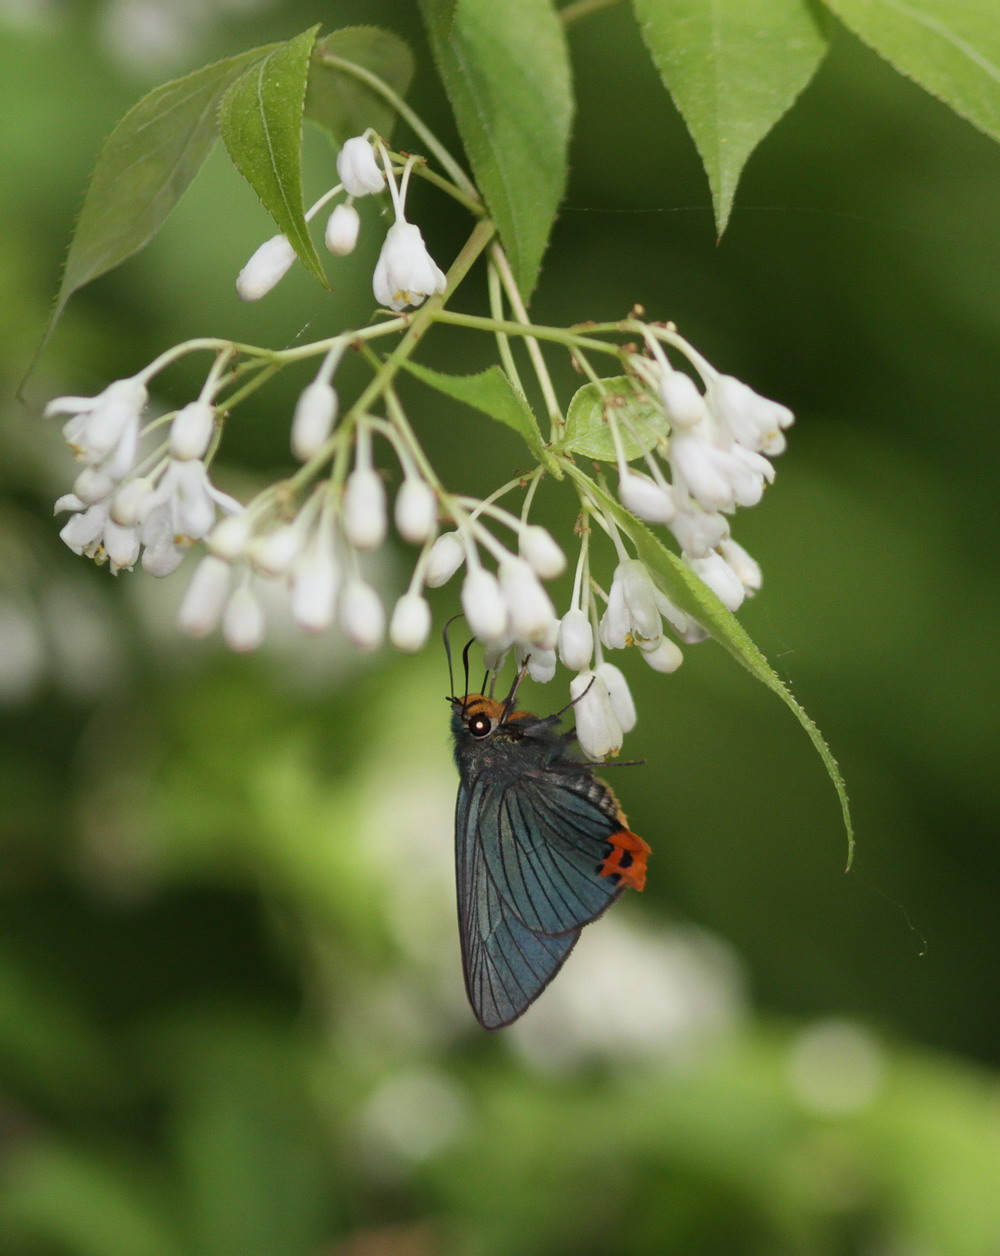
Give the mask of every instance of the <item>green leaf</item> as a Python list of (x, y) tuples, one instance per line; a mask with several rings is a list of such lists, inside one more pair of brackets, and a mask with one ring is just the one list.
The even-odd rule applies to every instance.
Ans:
[(1000, 140), (1000, 6), (988, 0), (886, 0), (825, 0), (829, 8), (859, 37), (895, 67), (994, 139)]
[(270, 52), (250, 68), (225, 92), (218, 116), (222, 138), (234, 164), (250, 184), (309, 272), (324, 286), (328, 285), (304, 217), (300, 161), (303, 110), (310, 63), (318, 25)]
[(513, 387), (501, 368), (495, 365), (479, 374), (471, 376), (455, 376), (438, 372), (410, 361), (404, 361), (405, 368), (423, 382), (452, 398), (472, 407), (514, 430), (523, 438), (535, 457), (557, 478), (562, 479), (562, 469), (545, 444), (534, 415), (527, 403)]
[(535, 285), (554, 218), (566, 186), (568, 144), (573, 111), (569, 60), (562, 26), (549, 0), (459, 0), (455, 6), (443, 0), (420, 0), (433, 52), (476, 180), (506, 250), (521, 293), (527, 298)]
[(663, 592), (683, 611), (691, 615), (735, 658), (787, 705), (806, 732), (822, 761), (838, 795), (848, 842), (847, 868), (851, 866), (854, 850), (854, 833), (845, 783), (837, 763), (819, 729), (793, 696), (736, 618), (679, 558), (671, 551), (643, 524), (606, 492), (574, 468), (573, 476), (615, 521), (634, 543), (638, 556), (646, 565)]
[(663, 411), (635, 379), (625, 376), (602, 379), (600, 387), (592, 382), (581, 387), (570, 401), (563, 435), (558, 444), (559, 450), (606, 462), (617, 462), (617, 456), (612, 431), (606, 416), (609, 409), (613, 409), (619, 420), (619, 428), (626, 460), (630, 461), (653, 448), (659, 439), (667, 434), (668, 425)]
[(384, 138), (389, 138), (397, 118), (396, 111), (377, 90), (363, 79), (325, 60), (331, 58), (346, 61), (381, 80), (398, 96), (405, 96), (413, 77), (414, 61), (408, 45), (393, 32), (372, 26), (356, 26), (335, 31), (317, 43), (309, 76), (305, 104), (305, 115), (326, 128), (339, 144), (371, 127)]
[(710, 183), (717, 230), (721, 236), (728, 221), (738, 180), (749, 155), (813, 77), (829, 43), (823, 28), (809, 0), (631, 0), (644, 38), (658, 71), (686, 123), (700, 155)]
[(216, 139), (218, 103), (225, 92), (250, 64), (269, 54), (273, 44), (229, 58), (158, 87), (133, 106), (112, 132), (99, 156), (68, 254), (62, 282), (42, 346), (48, 339), (72, 294), (140, 250), (153, 238), (202, 165)]

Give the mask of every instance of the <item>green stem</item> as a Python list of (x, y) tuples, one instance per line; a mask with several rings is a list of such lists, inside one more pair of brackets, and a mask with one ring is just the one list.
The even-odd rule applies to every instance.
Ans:
[(570, 328), (551, 327), (467, 314), (439, 308), (434, 315), (434, 321), (473, 329), (519, 337), (550, 341), (563, 345), (571, 351), (580, 348), (621, 358), (621, 347), (614, 344), (581, 336)]

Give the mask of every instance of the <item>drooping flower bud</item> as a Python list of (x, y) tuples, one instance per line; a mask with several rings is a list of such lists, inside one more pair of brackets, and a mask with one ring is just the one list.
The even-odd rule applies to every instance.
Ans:
[(341, 593), (339, 616), (342, 629), (351, 642), (360, 649), (367, 651), (375, 650), (382, 642), (385, 631), (385, 613), (381, 600), (373, 587), (355, 576), (347, 581)]
[(561, 574), (566, 565), (566, 559), (562, 550), (547, 529), (539, 525), (530, 525), (521, 529), (519, 536), (519, 550), (522, 557), (526, 560), (537, 575), (546, 579), (552, 579)]
[(606, 662), (601, 664), (594, 670), (599, 679), (604, 681), (607, 689), (611, 707), (623, 733), (631, 731), (635, 726), (637, 717), (634, 702), (624, 674), (614, 665)]
[(435, 588), (443, 586), (455, 573), (465, 560), (466, 552), (465, 547), (455, 531), (444, 533), (435, 540), (429, 552), (425, 572), (425, 582), (428, 587)]
[(523, 559), (511, 557), (501, 561), (498, 572), (501, 589), (509, 612), (511, 630), (517, 639), (538, 644), (551, 650), (555, 646), (558, 630), (558, 621), (551, 601), (531, 567)]
[(292, 523), (284, 524), (261, 536), (256, 537), (246, 548), (246, 555), (260, 571), (267, 575), (277, 576), (287, 572), (301, 552), (305, 538), (301, 527)]
[(213, 408), (209, 403), (199, 400), (190, 403), (180, 410), (171, 424), (169, 443), (169, 450), (172, 457), (181, 460), (202, 459), (206, 453), (215, 428), (215, 417)]
[(683, 661), (683, 654), (677, 645), (667, 636), (663, 636), (657, 644), (651, 648), (640, 647), (640, 654), (643, 659), (653, 670), (663, 673), (670, 673), (676, 670)]
[(580, 609), (572, 609), (563, 616), (560, 626), (558, 640), (559, 655), (564, 665), (570, 670), (581, 671), (589, 668), (593, 653), (593, 630), (589, 619), (585, 612)]
[(223, 635), (230, 648), (237, 652), (248, 652), (258, 648), (264, 639), (265, 627), (263, 609), (258, 598), (248, 584), (244, 584), (235, 590), (229, 599), (223, 615), (222, 628)]
[(224, 517), (215, 527), (207, 539), (208, 548), (216, 555), (229, 561), (234, 561), (242, 556), (251, 537), (252, 525), (246, 511)]
[(686, 557), (685, 560), (698, 577), (712, 590), (723, 604), (731, 611), (736, 611), (744, 600), (746, 591), (739, 577), (718, 552), (712, 552), (707, 557), (701, 558)]
[(338, 400), (337, 393), (329, 382), (318, 378), (304, 388), (297, 401), (291, 428), (291, 447), (295, 456), (304, 462), (313, 457), (328, 439), (338, 412)]
[(329, 216), (325, 230), (325, 245), (330, 253), (339, 256), (346, 256), (354, 250), (359, 235), (360, 219), (358, 212), (353, 206), (341, 203), (337, 205)]
[(437, 499), (433, 490), (424, 479), (411, 475), (406, 477), (396, 496), (394, 514), (397, 529), (404, 539), (415, 544), (420, 544), (433, 534), (437, 524)]
[(345, 141), (336, 159), (337, 175), (349, 196), (358, 197), (382, 192), (386, 186), (384, 174), (378, 163), (373, 147), (364, 136), (356, 136)]
[(396, 604), (390, 621), (389, 634), (390, 640), (395, 647), (403, 652), (412, 653), (419, 651), (425, 644), (430, 632), (432, 619), (430, 606), (424, 598), (414, 593), (407, 593), (400, 597)]
[(294, 248), (283, 233), (266, 240), (254, 253), (240, 272), (236, 282), (237, 293), (241, 300), (248, 302), (259, 300), (272, 290), (290, 269), (296, 257)]
[(375, 549), (383, 542), (386, 532), (387, 522), (385, 489), (381, 478), (372, 468), (358, 467), (348, 477), (345, 487), (343, 507), (343, 524), (345, 534), (352, 545), (361, 550)]
[(623, 738), (622, 729), (613, 709), (605, 681), (593, 671), (585, 670), (572, 679), (570, 687), (578, 741), (585, 754), (592, 759), (601, 759), (620, 750)]
[(219, 623), (228, 598), (232, 572), (230, 564), (213, 555), (207, 555), (197, 564), (178, 613), (178, 627), (193, 637), (204, 637), (213, 631)]
[(419, 306), (428, 295), (443, 292), (446, 286), (446, 277), (430, 256), (419, 228), (403, 219), (398, 219), (388, 231), (373, 276), (373, 293), (380, 305), (399, 311), (410, 305)]
[(329, 538), (325, 533), (313, 539), (307, 550), (296, 561), (292, 575), (291, 604), (292, 617), (297, 626), (307, 632), (324, 632), (333, 623), (340, 581), (340, 574)]
[(474, 636), (487, 643), (496, 641), (507, 633), (509, 620), (508, 607), (496, 576), (482, 567), (475, 567), (469, 570), (463, 583), (461, 602), (468, 625)]
[(660, 379), (659, 393), (670, 422), (676, 427), (691, 428), (706, 418), (707, 410), (704, 398), (689, 375), (679, 370), (664, 371)]
[(666, 524), (672, 520), (676, 512), (675, 504), (669, 491), (644, 474), (629, 469), (619, 478), (619, 497), (623, 505), (639, 518), (647, 522)]

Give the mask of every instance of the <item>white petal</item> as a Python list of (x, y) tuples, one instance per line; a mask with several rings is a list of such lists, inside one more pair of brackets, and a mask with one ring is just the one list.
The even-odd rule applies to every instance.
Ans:
[(668, 417), (675, 427), (692, 427), (705, 419), (707, 413), (705, 400), (690, 376), (681, 371), (672, 370), (661, 375), (659, 393)]
[(295, 249), (282, 233), (265, 241), (255, 252), (240, 272), (236, 282), (237, 293), (241, 300), (249, 302), (259, 300), (273, 289), (291, 267), (296, 257)]
[(306, 461), (318, 453), (330, 435), (338, 410), (338, 398), (333, 386), (323, 380), (316, 380), (307, 385), (298, 398), (291, 427), (291, 448), (296, 457), (302, 461)]
[(338, 204), (331, 213), (326, 224), (324, 239), (329, 253), (339, 256), (346, 256), (354, 250), (358, 239), (360, 227), (360, 216), (355, 208), (346, 204)]
[(623, 505), (639, 518), (647, 522), (665, 524), (670, 522), (676, 513), (676, 508), (672, 497), (669, 492), (649, 477), (641, 473), (629, 470), (619, 478), (619, 497)]
[(114, 574), (121, 570), (131, 570), (139, 558), (140, 544), (137, 526), (123, 527), (109, 518), (104, 530), (103, 544), (110, 563), (111, 569)]
[(432, 535), (437, 525), (437, 499), (433, 490), (426, 481), (415, 476), (407, 476), (397, 494), (394, 513), (397, 529), (402, 537), (411, 543), (420, 544)]
[(746, 591), (738, 576), (719, 554), (714, 552), (703, 558), (693, 558), (685, 556), (685, 560), (691, 568), (729, 610), (736, 611), (744, 600)]
[(625, 677), (618, 667), (606, 662), (600, 664), (595, 670), (596, 674), (606, 685), (612, 710), (624, 734), (635, 728), (637, 717), (634, 702)]
[(259, 570), (268, 575), (281, 575), (288, 571), (303, 549), (305, 538), (302, 527), (295, 523), (280, 525), (270, 532), (255, 538), (246, 548), (246, 555)]
[(550, 649), (554, 647), (558, 630), (557, 618), (551, 601), (531, 567), (523, 559), (511, 557), (501, 562), (498, 572), (500, 584), (509, 612), (511, 629), (516, 638), (541, 645)]
[(345, 487), (343, 506), (343, 523), (345, 535), (352, 545), (359, 549), (370, 550), (378, 547), (384, 539), (387, 525), (385, 489), (381, 478), (373, 469), (356, 468), (348, 477)]
[(503, 637), (508, 630), (509, 619), (507, 604), (497, 579), (492, 573), (481, 567), (470, 569), (464, 581), (461, 596), (462, 607), (470, 629), (474, 636), (485, 642), (495, 641)]
[(437, 538), (429, 551), (425, 573), (425, 582), (428, 587), (433, 588), (441, 587), (452, 577), (465, 560), (466, 554), (465, 548), (456, 532), (446, 532)]
[(656, 604), (656, 587), (645, 564), (637, 559), (620, 563), (616, 576), (621, 582), (625, 604), (628, 613), (631, 635), (641, 641), (657, 641), (662, 633), (662, 624), (659, 610)]
[(682, 652), (676, 644), (664, 635), (655, 646), (649, 649), (641, 648), (640, 653), (645, 662), (655, 671), (663, 673), (670, 673), (676, 670), (681, 664), (683, 660)]
[(557, 662), (557, 657), (555, 649), (546, 649), (526, 643), (524, 647), (524, 656), (527, 660), (527, 670), (530, 677), (537, 683), (547, 683), (552, 680), (555, 674)]
[(228, 645), (236, 652), (248, 652), (258, 648), (265, 638), (265, 623), (263, 609), (258, 599), (247, 583), (235, 590), (229, 599), (223, 615), (222, 626), (223, 635)]
[(352, 578), (344, 586), (340, 600), (340, 622), (342, 629), (355, 646), (366, 651), (373, 650), (381, 644), (385, 631), (385, 614), (381, 601), (373, 588), (361, 579)]
[(332, 547), (324, 540), (312, 545), (300, 558), (296, 564), (292, 579), (291, 611), (295, 623), (303, 630), (309, 632), (321, 632), (329, 628), (334, 620), (340, 579), (337, 565), (332, 552)]
[(201, 459), (207, 451), (215, 429), (215, 413), (213, 407), (206, 402), (196, 401), (188, 404), (179, 411), (171, 424), (169, 442), (169, 450), (172, 457), (183, 460)]
[(207, 544), (212, 551), (221, 558), (232, 561), (242, 556), (250, 539), (252, 526), (248, 515), (244, 512), (223, 518), (214, 528), (208, 538)]
[(429, 635), (432, 621), (430, 606), (425, 599), (417, 594), (407, 593), (398, 599), (392, 615), (389, 630), (389, 638), (393, 645), (403, 652), (412, 653), (422, 649)]
[(579, 671), (589, 668), (593, 653), (593, 631), (591, 623), (586, 613), (579, 609), (572, 609), (563, 616), (560, 626), (558, 641), (559, 655), (564, 665), (571, 670)]
[(374, 149), (367, 139), (359, 135), (345, 141), (336, 159), (338, 176), (346, 192), (353, 197), (360, 197), (381, 192), (385, 187), (385, 177), (378, 163)]
[(181, 630), (195, 637), (203, 637), (212, 632), (219, 623), (228, 598), (232, 571), (230, 564), (213, 555), (208, 555), (201, 560), (195, 569), (178, 613), (178, 625)]
[(519, 536), (519, 553), (527, 561), (538, 576), (547, 579), (555, 578), (565, 569), (566, 559), (562, 550), (547, 530), (539, 525), (530, 525), (521, 529)]
[(571, 681), (570, 690), (576, 723), (576, 734), (581, 747), (589, 758), (601, 759), (620, 750), (623, 737), (622, 729), (614, 713), (606, 685), (603, 679), (590, 670), (582, 672)]

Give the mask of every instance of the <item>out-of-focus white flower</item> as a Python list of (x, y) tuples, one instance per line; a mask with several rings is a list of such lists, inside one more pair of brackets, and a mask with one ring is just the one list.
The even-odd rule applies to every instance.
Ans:
[(435, 540), (429, 552), (425, 572), (425, 582), (428, 587), (435, 588), (443, 586), (455, 573), (465, 560), (466, 556), (465, 546), (455, 531), (444, 533)]
[(405, 540), (420, 545), (432, 535), (437, 525), (437, 498), (431, 486), (423, 479), (414, 475), (407, 475), (397, 494), (394, 509), (394, 517), (398, 531)]
[(357, 467), (348, 477), (345, 487), (343, 509), (343, 522), (344, 532), (350, 543), (359, 549), (370, 550), (380, 546), (385, 537), (387, 526), (386, 494), (383, 481), (376, 471), (366, 467)]
[(694, 557), (704, 557), (729, 535), (729, 523), (720, 512), (707, 510), (685, 495), (685, 500), (668, 526), (678, 542), (683, 552)]
[(400, 217), (388, 230), (373, 276), (373, 292), (380, 305), (399, 311), (410, 305), (419, 306), (427, 296), (445, 291), (446, 277), (430, 256), (418, 227)]
[(222, 619), (222, 632), (227, 643), (235, 652), (249, 652), (259, 647), (264, 640), (265, 630), (264, 612), (260, 602), (248, 583), (244, 583), (233, 592), (226, 604)]
[(275, 576), (284, 574), (289, 570), (303, 549), (307, 537), (300, 520), (293, 523), (283, 524), (262, 535), (255, 537), (247, 546), (245, 552), (246, 556), (258, 570), (267, 575)]
[(727, 564), (734, 572), (742, 584), (747, 595), (751, 596), (760, 590), (762, 583), (762, 574), (760, 566), (742, 546), (730, 538), (721, 542), (718, 549)]
[(390, 640), (395, 647), (403, 652), (412, 653), (422, 649), (429, 635), (432, 621), (430, 606), (424, 598), (414, 593), (407, 593), (400, 597), (396, 604), (390, 621), (389, 634)]
[(232, 573), (231, 564), (213, 555), (207, 555), (199, 563), (194, 572), (178, 613), (178, 626), (185, 632), (194, 637), (205, 637), (218, 626), (228, 599)]
[[(139, 418), (148, 398), (147, 387), (139, 379), (132, 377), (115, 381), (97, 396), (90, 398), (66, 396), (54, 399), (45, 407), (45, 416), (73, 415), (63, 427), (64, 437), (81, 460), (91, 465), (101, 463), (110, 458), (122, 447), (133, 456), (138, 443)], [(131, 462), (116, 478), (123, 478), (130, 468)]]
[(781, 452), (784, 447), (783, 430), (792, 424), (795, 416), (787, 407), (763, 397), (741, 381), (729, 375), (715, 375), (709, 379), (706, 395), (710, 410), (732, 439), (748, 449), (773, 455)]
[(304, 388), (297, 401), (291, 428), (291, 448), (296, 457), (305, 462), (317, 454), (330, 435), (338, 410), (338, 396), (332, 385), (325, 380), (317, 379)]
[(519, 531), (519, 551), (521, 556), (531, 567), (536, 574), (545, 579), (551, 579), (560, 575), (566, 566), (566, 558), (561, 548), (546, 529), (539, 525), (528, 525)]
[(346, 256), (354, 250), (358, 239), (360, 227), (360, 218), (357, 210), (351, 205), (341, 203), (336, 206), (328, 218), (324, 236), (326, 247), (330, 253), (339, 256)]
[(621, 747), (623, 738), (622, 728), (614, 712), (606, 682), (593, 671), (585, 670), (572, 679), (570, 689), (576, 723), (577, 738), (585, 754), (592, 759), (602, 759), (611, 754), (617, 754)]
[(341, 593), (339, 613), (341, 627), (351, 642), (359, 648), (366, 651), (374, 650), (381, 644), (385, 631), (385, 613), (381, 600), (373, 587), (358, 577), (351, 577), (345, 584)]
[(295, 250), (285, 235), (279, 233), (261, 244), (240, 272), (236, 282), (237, 293), (241, 300), (248, 302), (259, 300), (270, 292), (290, 269), (296, 258)]
[(145, 571), (157, 576), (169, 575), (178, 566), (188, 545), (206, 536), (214, 524), (217, 506), (233, 514), (243, 511), (241, 504), (211, 484), (206, 467), (200, 460), (170, 460), (154, 490), (143, 498), (140, 508), (139, 534), (144, 547), (142, 561)]
[(519, 643), (518, 655), (521, 659), (526, 660), (528, 675), (537, 683), (545, 684), (552, 680), (555, 674), (557, 658), (555, 649), (547, 649), (528, 643)]
[(509, 620), (508, 606), (496, 576), (484, 568), (477, 566), (469, 569), (464, 580), (461, 596), (462, 607), (469, 627), (474, 636), (487, 643), (495, 642), (504, 637), (508, 630)]
[(331, 530), (321, 523), (305, 549), (296, 560), (291, 575), (291, 606), (293, 621), (305, 632), (319, 632), (330, 628), (335, 616), (340, 577)]
[(668, 370), (660, 376), (659, 393), (668, 417), (673, 427), (688, 428), (693, 427), (703, 421), (706, 415), (706, 404), (703, 396), (689, 375), (679, 370)]
[(378, 163), (373, 147), (363, 135), (345, 140), (336, 160), (338, 176), (349, 196), (358, 197), (382, 192), (386, 186), (384, 174)]
[(581, 671), (589, 668), (593, 654), (593, 631), (590, 620), (586, 613), (580, 609), (572, 609), (564, 615), (560, 624), (558, 639), (559, 656), (566, 667), (574, 671)]
[(247, 513), (242, 511), (237, 514), (228, 515), (218, 522), (207, 539), (208, 548), (218, 556), (229, 561), (234, 561), (243, 555), (252, 535), (252, 522)]
[(685, 556), (685, 560), (694, 572), (716, 595), (723, 604), (731, 611), (737, 610), (744, 600), (746, 591), (739, 577), (720, 554), (714, 552), (703, 558), (693, 558)]

